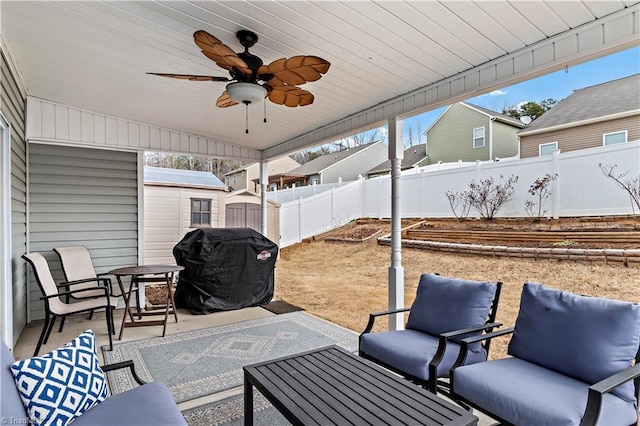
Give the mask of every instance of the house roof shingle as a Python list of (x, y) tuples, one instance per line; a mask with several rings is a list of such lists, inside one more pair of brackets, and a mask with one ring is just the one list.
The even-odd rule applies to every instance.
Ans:
[(576, 90), (566, 98), (532, 122), (518, 134), (525, 134), (531, 131), (537, 131), (562, 125), (633, 111), (640, 111), (640, 74), (635, 74), (627, 77)]
[(286, 173), (289, 175), (307, 176), (316, 174), (339, 162), (340, 161), (376, 144), (383, 143), (381, 142), (376, 142), (345, 149), (341, 151), (334, 152), (322, 155)]
[[(423, 160), (427, 157), (427, 144), (420, 144), (407, 148), (404, 152), (403, 158), (401, 162), (401, 170), (408, 169), (414, 167), (418, 163)], [(391, 160), (386, 160), (373, 168), (367, 171), (367, 174), (370, 174), (386, 172), (391, 170)]]

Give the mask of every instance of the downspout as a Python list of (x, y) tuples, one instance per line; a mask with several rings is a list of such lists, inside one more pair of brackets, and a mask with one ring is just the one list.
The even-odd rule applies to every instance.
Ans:
[(492, 161), (494, 157), (493, 154), (493, 123), (496, 119), (495, 115), (490, 117), (489, 128), (489, 160)]
[(264, 160), (260, 160), (260, 171), (259, 183), (260, 189), (261, 211), (261, 234), (266, 237), (267, 235), (267, 201), (266, 196), (268, 176), (268, 162)]

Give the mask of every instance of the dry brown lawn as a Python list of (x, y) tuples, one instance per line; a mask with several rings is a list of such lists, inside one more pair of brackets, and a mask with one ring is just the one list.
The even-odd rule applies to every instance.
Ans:
[[(343, 243), (324, 241), (297, 244), (283, 249), (277, 262), (275, 286), (275, 297), (305, 308), (308, 312), (358, 332), (363, 330), (368, 320), (368, 313), (387, 309), (387, 279), (390, 262), (390, 247), (378, 245), (375, 238), (365, 243)], [(640, 302), (640, 289), (638, 285), (639, 266), (626, 267), (621, 264), (595, 264), (567, 261), (468, 256), (404, 248), (402, 252), (402, 262), (405, 272), (405, 302), (408, 307), (413, 300), (420, 275), (424, 272), (436, 272), (446, 276), (487, 281), (500, 281), (504, 282), (497, 318), (507, 326), (512, 326), (516, 319), (522, 285), (526, 282), (535, 281), (556, 288), (576, 293), (635, 302)], [(490, 358), (505, 357), (508, 338), (493, 343)], [(382, 322), (377, 329), (384, 329), (387, 324)]]

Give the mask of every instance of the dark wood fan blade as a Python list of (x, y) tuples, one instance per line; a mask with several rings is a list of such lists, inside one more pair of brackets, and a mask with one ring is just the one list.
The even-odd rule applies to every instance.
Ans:
[(227, 91), (224, 91), (217, 100), (216, 105), (216, 106), (221, 108), (225, 108), (236, 105), (239, 103), (235, 101), (228, 95)]
[(258, 74), (268, 73), (274, 76), (268, 83), (273, 86), (280, 86), (284, 84), (291, 85), (297, 85), (318, 80), (330, 69), (330, 62), (315, 56), (304, 56), (300, 55), (288, 59), (284, 58), (277, 60), (266, 66), (260, 67)]
[(314, 96), (310, 92), (295, 86), (284, 85), (280, 86), (272, 87), (272, 90), (268, 94), (269, 100), (273, 103), (290, 107), (304, 106), (312, 104), (314, 100)]
[(224, 77), (211, 76), (193, 75), (178, 74), (164, 73), (158, 73), (148, 72), (145, 74), (155, 75), (165, 77), (180, 79), (195, 81), (214, 81), (223, 82), (232, 81), (231, 79)]
[(225, 69), (229, 70), (233, 67), (237, 68), (245, 74), (251, 74), (251, 71), (245, 62), (230, 48), (221, 42), (220, 40), (203, 30), (199, 30), (194, 33), (194, 40), (197, 46), (201, 48), (204, 55), (215, 62), (219, 66)]

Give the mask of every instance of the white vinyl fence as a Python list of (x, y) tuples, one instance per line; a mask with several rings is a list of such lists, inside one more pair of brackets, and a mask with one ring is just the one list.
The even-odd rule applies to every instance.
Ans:
[[(634, 213), (629, 195), (612, 180), (603, 174), (597, 164), (617, 165), (615, 171), (619, 173), (627, 172), (625, 180), (638, 178), (640, 174), (640, 141), (623, 144), (556, 154), (552, 156), (500, 162), (478, 162), (470, 166), (403, 174), (401, 189), (401, 213), (403, 218), (454, 217), (445, 192), (466, 190), (471, 181), (492, 177), (499, 183), (501, 174), (506, 178), (512, 175), (519, 177), (514, 194), (498, 213), (498, 217), (526, 217), (525, 201), (534, 197), (527, 192), (536, 179), (541, 178), (546, 174), (557, 174), (557, 178), (551, 185), (551, 195), (544, 206), (545, 216), (554, 217), (626, 214)], [(316, 194), (302, 198), (301, 188), (295, 188), (297, 200), (281, 203), (280, 214), (281, 247), (285, 247), (312, 236), (329, 230), (361, 217), (389, 218), (391, 214), (391, 187), (389, 175), (376, 178), (351, 182), (319, 192), (316, 187)], [(293, 195), (285, 191), (278, 191), (278, 197), (293, 199)], [(472, 210), (469, 217), (476, 217), (478, 213)]]

